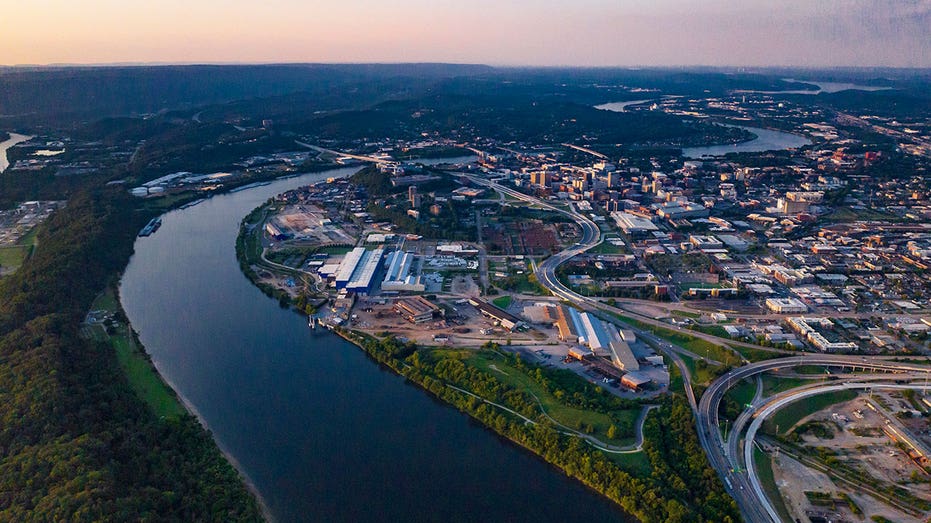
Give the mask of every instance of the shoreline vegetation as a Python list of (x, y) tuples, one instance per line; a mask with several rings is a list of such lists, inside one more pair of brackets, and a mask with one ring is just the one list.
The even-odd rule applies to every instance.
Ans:
[[(449, 406), (458, 409), (498, 435), (527, 450), (554, 467), (618, 504), (622, 511), (642, 521), (693, 522), (736, 522), (741, 520), (736, 504), (726, 493), (720, 479), (708, 463), (695, 432), (693, 415), (684, 397), (675, 393), (653, 402), (659, 405), (644, 419), (642, 451), (611, 455), (595, 448), (583, 433), (606, 445), (605, 439), (622, 443), (635, 434), (634, 420), (644, 407), (640, 401), (620, 399), (566, 371), (534, 365), (490, 342), (479, 349), (443, 349), (402, 342), (393, 337), (378, 338), (363, 332), (337, 328), (333, 332), (358, 347), (374, 360)], [(266, 202), (242, 219), (235, 249), (242, 273), (268, 296), (279, 301), (279, 305), (302, 314), (301, 299), (294, 300), (284, 291), (260, 282), (254, 266), (272, 271), (278, 268), (263, 266), (256, 230), (261, 223)], [(500, 366), (517, 372), (553, 405), (574, 411), (577, 425), (573, 427), (552, 418), (539, 394), (502, 379), (486, 367), (500, 371)], [(574, 429), (578, 435), (568, 435), (564, 428)], [(486, 365), (490, 359), (498, 365)]]
[[(133, 363), (135, 377), (122, 368), (119, 356), (110, 343), (82, 336), (81, 324), (101, 290), (111, 287), (129, 260), (138, 229), (151, 217), (149, 212), (139, 212), (138, 203), (120, 189), (87, 189), (71, 197), (67, 206), (53, 215), (38, 231), (39, 247), (18, 271), (0, 281), (0, 417), (6, 420), (0, 429), (0, 445), (4, 456), (0, 464), (0, 491), (8, 493), (0, 498), (0, 521), (105, 520), (121, 521), (163, 519), (215, 521), (261, 521), (261, 507), (246, 487), (246, 480), (226, 459), (208, 431), (192, 415), (175, 410), (175, 416), (160, 416), (131, 384), (145, 375), (146, 368)], [(146, 360), (148, 371), (156, 372)]]

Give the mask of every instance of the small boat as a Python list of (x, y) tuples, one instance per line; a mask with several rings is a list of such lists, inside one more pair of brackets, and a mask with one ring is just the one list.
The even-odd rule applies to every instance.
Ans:
[(139, 232), (138, 236), (143, 237), (149, 236), (159, 229), (162, 223), (161, 218), (154, 218)]

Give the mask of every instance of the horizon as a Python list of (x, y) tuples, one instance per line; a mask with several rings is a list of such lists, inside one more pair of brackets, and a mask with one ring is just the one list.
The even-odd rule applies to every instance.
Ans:
[(160, 67), (289, 66), (414, 66), (432, 65), (439, 66), (485, 67), (493, 69), (566, 69), (589, 70), (710, 70), (717, 71), (744, 70), (739, 72), (751, 73), (755, 71), (780, 70), (840, 71), (858, 72), (877, 71), (931, 71), (931, 66), (849, 65), (752, 65), (730, 64), (713, 65), (705, 64), (683, 64), (655, 65), (643, 64), (595, 65), (549, 64), (540, 65), (515, 63), (501, 64), (476, 62), (428, 61), (123, 61), (121, 62), (63, 62), (0, 64), (0, 69), (85, 68)]
[(571, 3), (549, 0), (530, 7), (516, 0), (480, 0), (467, 6), (446, 2), (403, 0), (397, 5), (385, 6), (371, 0), (352, 0), (332, 6), (319, 1), (276, 0), (270, 5), (256, 6), (244, 0), (187, 2), (167, 0), (156, 5), (128, 5), (110, 0), (93, 0), (77, 5), (59, 0), (50, 0), (40, 5), (20, 3), (9, 7), (0, 23), (0, 41), (6, 66), (32, 67), (74, 65), (144, 64), (423, 63), (484, 64), (501, 67), (758, 67), (815, 68), (858, 67), (931, 68), (931, 43), (925, 33), (931, 22), (931, 0), (830, 0), (814, 3), (803, 0), (786, 0), (775, 9), (766, 1), (709, 0), (696, 6), (685, 0), (627, 1), (587, 0)]

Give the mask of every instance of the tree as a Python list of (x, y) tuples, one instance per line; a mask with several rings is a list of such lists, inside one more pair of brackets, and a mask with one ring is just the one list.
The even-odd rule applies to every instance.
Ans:
[(617, 435), (617, 427), (613, 424), (608, 428), (607, 433), (607, 437), (610, 439), (616, 439)]

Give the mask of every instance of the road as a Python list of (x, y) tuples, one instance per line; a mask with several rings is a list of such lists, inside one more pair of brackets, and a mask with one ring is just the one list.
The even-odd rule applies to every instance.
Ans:
[(753, 420), (748, 428), (743, 447), (743, 458), (747, 465), (747, 473), (746, 478), (752, 493), (758, 500), (760, 509), (765, 512), (767, 519), (751, 519), (751, 521), (771, 521), (778, 523), (782, 521), (777, 512), (770, 502), (766, 495), (756, 470), (753, 454), (754, 442), (758, 431), (767, 417), (786, 405), (814, 395), (837, 391), (859, 389), (876, 388), (905, 390), (909, 389), (914, 390), (926, 388), (925, 384), (863, 383), (843, 383), (809, 388), (799, 391), (792, 391), (767, 404), (754, 416)]
[[(912, 372), (925, 377), (931, 368), (919, 365), (898, 363), (877, 358), (866, 359), (862, 357), (818, 354), (809, 354), (788, 358), (782, 358), (745, 365), (730, 371), (713, 382), (706, 390), (700, 399), (697, 420), (699, 437), (711, 464), (725, 480), (729, 492), (737, 502), (748, 522), (780, 521), (768, 501), (754, 485), (751, 477), (755, 472), (744, 474), (742, 470), (753, 470), (753, 461), (747, 459), (748, 452), (752, 455), (752, 447), (749, 451), (750, 432), (744, 440), (744, 453), (739, 452), (738, 446), (742, 425), (752, 418), (751, 428), (761, 415), (756, 404), (739, 416), (726, 445), (720, 432), (719, 407), (727, 390), (742, 380), (768, 371), (806, 365), (834, 366), (900, 373)], [(797, 389), (792, 392), (814, 394), (834, 385), (818, 384)], [(868, 386), (873, 384), (859, 383), (855, 385)]]
[[(699, 439), (712, 465), (724, 481), (728, 491), (735, 499), (746, 520), (753, 522), (780, 521), (756, 478), (752, 456), (752, 444), (745, 442), (742, 460), (738, 448), (743, 425), (750, 422), (746, 441), (750, 442), (765, 417), (756, 411), (758, 403), (763, 402), (760, 382), (751, 408), (740, 416), (726, 446), (720, 431), (719, 408), (725, 393), (735, 384), (748, 377), (753, 377), (772, 370), (807, 365), (832, 366), (898, 373), (912, 372), (927, 375), (931, 368), (919, 365), (899, 363), (879, 357), (866, 358), (862, 357), (824, 354), (803, 354), (764, 347), (755, 344), (740, 342), (681, 328), (644, 315), (612, 307), (595, 299), (584, 297), (562, 284), (556, 276), (556, 268), (570, 259), (598, 245), (601, 241), (600, 229), (591, 219), (577, 212), (574, 208), (564, 209), (488, 180), (466, 173), (459, 173), (476, 183), (521, 200), (565, 215), (573, 219), (582, 229), (581, 241), (539, 263), (534, 270), (538, 280), (557, 297), (574, 304), (584, 310), (614, 314), (625, 314), (645, 324), (675, 331), (728, 347), (742, 347), (794, 355), (745, 365), (731, 370), (710, 384), (698, 401), (691, 386), (691, 376), (680, 355), (683, 350), (648, 333), (640, 332), (671, 359), (683, 375), (685, 392), (695, 415)], [(803, 387), (797, 394), (813, 395), (829, 390), (836, 385)], [(767, 415), (787, 403), (767, 404)], [(854, 388), (864, 383), (844, 384)], [(744, 464), (749, 473), (741, 473)]]
[(381, 164), (394, 163), (394, 161), (389, 159), (373, 157), (369, 156), (352, 154), (324, 148), (314, 145), (298, 141), (295, 141), (296, 144), (313, 150), (321, 153), (325, 153), (341, 157), (347, 157), (366, 162)]

